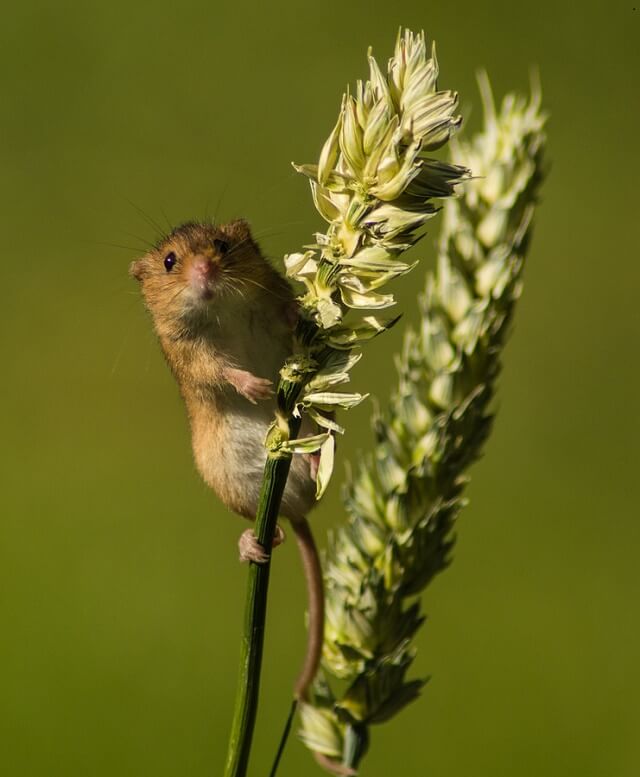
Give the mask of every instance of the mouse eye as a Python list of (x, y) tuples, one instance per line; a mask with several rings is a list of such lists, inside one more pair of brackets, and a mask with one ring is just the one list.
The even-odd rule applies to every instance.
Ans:
[(219, 253), (223, 255), (227, 253), (229, 249), (229, 245), (226, 241), (219, 239), (214, 239), (213, 244), (215, 248)]
[(167, 272), (171, 271), (176, 263), (177, 259), (175, 252), (170, 252), (165, 256), (164, 261), (164, 266)]

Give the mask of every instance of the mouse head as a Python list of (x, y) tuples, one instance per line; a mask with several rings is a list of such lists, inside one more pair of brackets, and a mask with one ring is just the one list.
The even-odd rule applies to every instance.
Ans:
[(265, 262), (245, 220), (238, 220), (224, 225), (190, 222), (177, 227), (148, 253), (130, 265), (130, 274), (140, 282), (147, 305), (156, 319), (186, 321), (207, 317), (209, 308), (252, 300), (254, 288), (259, 288)]

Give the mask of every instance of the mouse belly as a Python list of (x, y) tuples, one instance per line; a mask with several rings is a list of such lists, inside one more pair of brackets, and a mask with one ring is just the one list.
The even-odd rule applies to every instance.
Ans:
[[(258, 501), (267, 454), (264, 444), (265, 436), (275, 414), (275, 402), (261, 402), (257, 405), (251, 405), (246, 399), (239, 397), (222, 414), (218, 412), (207, 418), (204, 413), (198, 418), (192, 418), (192, 436), (195, 461), (200, 474), (227, 507), (248, 518), (255, 519)], [(294, 454), (280, 509), (280, 514), (294, 521), (305, 517), (315, 502), (315, 483), (311, 478), (309, 460), (301, 455)]]

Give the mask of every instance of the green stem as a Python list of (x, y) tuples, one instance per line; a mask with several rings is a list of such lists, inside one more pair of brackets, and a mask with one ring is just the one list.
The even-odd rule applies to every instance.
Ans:
[[(270, 566), (270, 559), (264, 564), (250, 563), (238, 684), (236, 702), (224, 777), (246, 777), (257, 711), (264, 638)], [(270, 555), (280, 505), (291, 463), (291, 455), (270, 454), (266, 462), (256, 516), (255, 532), (259, 542)], [(278, 392), (278, 402), (281, 413), (288, 418), (290, 440), (294, 439), (299, 431), (300, 421), (291, 415), (299, 389), (297, 384), (281, 381)]]
[(291, 704), (290, 710), (274, 761), (269, 777), (275, 777), (283, 754), (286, 746), (297, 708), (298, 700), (294, 699)]

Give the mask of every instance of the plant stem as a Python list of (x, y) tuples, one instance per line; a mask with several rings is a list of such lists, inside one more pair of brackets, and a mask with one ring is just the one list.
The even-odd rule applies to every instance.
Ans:
[[(225, 772), (225, 777), (246, 777), (257, 711), (265, 627), (270, 564), (270, 559), (264, 564), (250, 563), (239, 673), (239, 679)], [(280, 505), (291, 463), (291, 455), (269, 453), (266, 462), (256, 516), (255, 532), (259, 542), (270, 555)], [(281, 412), (288, 418), (290, 439), (295, 439), (299, 430), (300, 420), (290, 415), (298, 392), (298, 386), (287, 381), (281, 381), (278, 392), (278, 402)]]
[(298, 700), (294, 699), (291, 705), (290, 710), (276, 755), (269, 777), (275, 777), (285, 748), (286, 746), (297, 708)]

